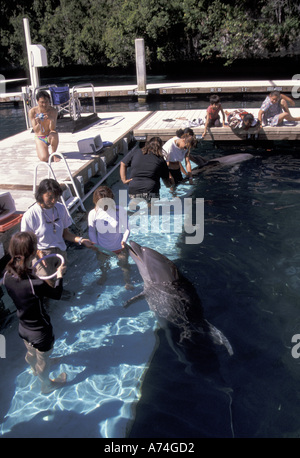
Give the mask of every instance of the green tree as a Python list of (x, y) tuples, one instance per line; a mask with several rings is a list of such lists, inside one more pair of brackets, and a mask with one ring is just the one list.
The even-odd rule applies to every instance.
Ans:
[(24, 67), (27, 58), (24, 41), (23, 17), (28, 17), (30, 24), (32, 42), (41, 44), (46, 48), (49, 64), (58, 67), (74, 64), (92, 65), (101, 63), (114, 67), (125, 67), (135, 62), (135, 38), (144, 38), (148, 68), (154, 63), (186, 60), (221, 59), (229, 66), (235, 59), (299, 54), (300, 34), (299, 1), (283, 0), (237, 0), (234, 4), (230, 1), (212, 0), (117, 0), (34, 0), (30, 3), (20, 0), (1, 3), (1, 45), (0, 54), (2, 66), (7, 65)]

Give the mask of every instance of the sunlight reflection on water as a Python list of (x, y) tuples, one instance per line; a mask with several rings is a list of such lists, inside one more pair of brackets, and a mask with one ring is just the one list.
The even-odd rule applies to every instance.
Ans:
[[(36, 416), (44, 413), (43, 420), (48, 422), (50, 432), (55, 424), (58, 412), (72, 412), (79, 415), (87, 415), (97, 410), (98, 437), (124, 437), (127, 423), (132, 417), (132, 407), (139, 399), (142, 379), (155, 344), (154, 330), (156, 326), (154, 315), (149, 310), (147, 304), (142, 302), (141, 311), (133, 315), (121, 308), (125, 300), (138, 293), (125, 291), (117, 261), (113, 256), (110, 260), (110, 274), (107, 282), (102, 286), (97, 285), (100, 271), (95, 254), (86, 250), (72, 250), (68, 252), (69, 264), (65, 284), (68, 290), (75, 291), (71, 301), (60, 301), (58, 307), (50, 303), (50, 314), (56, 338), (53, 357), (62, 357), (63, 361), (50, 376), (58, 376), (62, 371), (66, 372), (68, 381), (66, 386), (46, 396), (40, 394), (40, 381), (27, 369), (17, 375), (15, 382), (16, 388), (10, 406), (0, 427), (0, 434), (13, 433), (14, 428), (20, 424), (27, 424), (30, 430), (30, 423)], [(158, 243), (157, 234), (139, 233), (139, 226), (135, 225), (130, 238), (168, 255), (172, 259), (178, 257), (179, 252), (175, 245), (179, 234), (161, 234)], [(135, 280), (135, 287), (142, 291), (142, 283), (138, 273), (133, 273)], [(80, 436), (75, 422), (73, 436)], [(169, 191), (163, 189), (161, 193), (165, 194)], [(133, 270), (135, 264), (130, 260)], [(51, 434), (60, 435), (57, 431)]]

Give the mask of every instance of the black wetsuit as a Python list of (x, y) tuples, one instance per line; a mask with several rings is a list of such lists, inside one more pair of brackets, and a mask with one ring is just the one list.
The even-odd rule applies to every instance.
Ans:
[(60, 299), (63, 289), (63, 282), (62, 278), (56, 280), (54, 288), (50, 287), (47, 283), (33, 275), (29, 274), (25, 279), (19, 279), (6, 272), (4, 279), (4, 284), (17, 309), (17, 315), (19, 319), (19, 333), (20, 337), (28, 342), (35, 348), (42, 352), (48, 351), (53, 347), (54, 339), (53, 330), (49, 315), (47, 314), (43, 305), (43, 298), (48, 297), (54, 299)]
[(163, 157), (159, 157), (152, 153), (144, 154), (140, 148), (127, 154), (122, 161), (127, 167), (131, 167), (131, 177), (132, 179), (129, 183), (129, 194), (133, 195), (145, 193), (154, 194), (158, 194), (160, 189), (160, 178), (168, 180), (169, 176), (168, 167)]

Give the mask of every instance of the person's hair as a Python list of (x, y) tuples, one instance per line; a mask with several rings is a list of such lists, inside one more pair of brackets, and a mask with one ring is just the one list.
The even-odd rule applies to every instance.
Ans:
[(109, 198), (113, 200), (114, 200), (114, 195), (112, 191), (109, 187), (105, 186), (100, 186), (94, 191), (93, 196), (93, 202), (95, 206), (99, 200), (105, 198)]
[(254, 117), (252, 113), (247, 113), (243, 118), (243, 124), (248, 121), (250, 121), (252, 123), (254, 121)]
[(180, 138), (184, 140), (185, 140), (185, 145), (187, 148), (189, 153), (191, 149), (196, 147), (197, 145), (197, 140), (195, 136), (196, 135), (191, 135), (187, 133), (184, 133)]
[(269, 95), (270, 96), (277, 96), (275, 97), (280, 98), (281, 95), (279, 91), (278, 90), (274, 90), (270, 92)]
[(62, 194), (62, 190), (59, 184), (56, 180), (49, 178), (50, 179), (45, 179), (41, 181), (35, 193), (35, 198), (38, 203), (43, 203), (43, 195), (48, 192), (52, 192), (56, 197), (58, 199)]
[(176, 136), (180, 138), (185, 134), (188, 134), (193, 136), (194, 134), (194, 133), (193, 129), (192, 129), (188, 127), (184, 129), (180, 129), (176, 131)]
[(31, 267), (27, 265), (29, 258), (35, 254), (37, 249), (37, 238), (33, 232), (16, 232), (12, 237), (9, 244), (9, 254), (11, 258), (6, 267), (6, 271), (10, 274), (22, 278), (27, 275), (28, 272), (31, 272)]
[(147, 141), (145, 145), (142, 149), (143, 154), (149, 154), (151, 153), (159, 157), (163, 157), (162, 150), (163, 143), (160, 137), (153, 137), (148, 141)]
[(37, 93), (36, 98), (37, 102), (40, 98), (45, 98), (49, 99), (50, 102), (50, 96), (47, 91), (41, 90)]
[(220, 97), (216, 94), (212, 94), (214, 95), (211, 95), (209, 100), (210, 102), (211, 103), (209, 104), (220, 103)]

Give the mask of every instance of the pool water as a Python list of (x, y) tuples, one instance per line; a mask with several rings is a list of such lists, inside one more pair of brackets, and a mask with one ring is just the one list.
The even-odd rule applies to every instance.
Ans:
[[(204, 241), (199, 245), (185, 244), (185, 233), (140, 233), (136, 224), (130, 238), (141, 244), (155, 249), (169, 257), (195, 286), (202, 300), (205, 317), (227, 337), (234, 351), (233, 357), (221, 351), (213, 362), (208, 355), (191, 354), (191, 367), (179, 359), (165, 333), (158, 325), (145, 300), (139, 300), (126, 309), (121, 305), (143, 289), (142, 281), (135, 264), (131, 263), (131, 273), (134, 291), (125, 290), (121, 271), (113, 257), (107, 282), (102, 286), (97, 283), (100, 276), (99, 266), (94, 253), (82, 247), (71, 246), (68, 251), (69, 265), (64, 284), (71, 296), (57, 302), (47, 302), (56, 338), (53, 356), (63, 357), (53, 369), (53, 376), (65, 371), (68, 376), (67, 386), (46, 396), (39, 394), (40, 384), (30, 372), (24, 359), (25, 348), (17, 332), (17, 322), (14, 314), (2, 332), (6, 339), (6, 359), (1, 359), (0, 397), (0, 437), (104, 437), (108, 438), (255, 437), (300, 437), (299, 381), (300, 377), (300, 359), (294, 357), (292, 337), (300, 333), (300, 240), (299, 236), (300, 210), (299, 149), (289, 147), (275, 151), (253, 150), (254, 158), (240, 164), (210, 169), (195, 178), (193, 185), (181, 184), (175, 193), (180, 197), (204, 198)], [(208, 158), (233, 152), (212, 148), (203, 154)], [(117, 196), (119, 185), (116, 177), (109, 184)], [(170, 191), (163, 186), (161, 196), (170, 198)]]
[(180, 364), (167, 344), (165, 335), (161, 330), (157, 332), (160, 342), (144, 380), (141, 399), (137, 407), (135, 420), (131, 432), (132, 437), (300, 437), (300, 406), (299, 402), (300, 350), (292, 354), (292, 339), (296, 334), (300, 342), (300, 242), (298, 230), (300, 219), (299, 195), (300, 191), (299, 171), (300, 163), (299, 153), (290, 154), (283, 150), (274, 154), (265, 152), (251, 160), (231, 167), (216, 168), (200, 175), (194, 186), (194, 197), (203, 197), (205, 201), (205, 239), (199, 246), (187, 245), (178, 240), (177, 245), (181, 252), (178, 265), (196, 287), (202, 300), (206, 318), (224, 333), (233, 347), (234, 356), (220, 358), (219, 365), (207, 372), (207, 360), (197, 361), (197, 372), (187, 377), (184, 365)]

